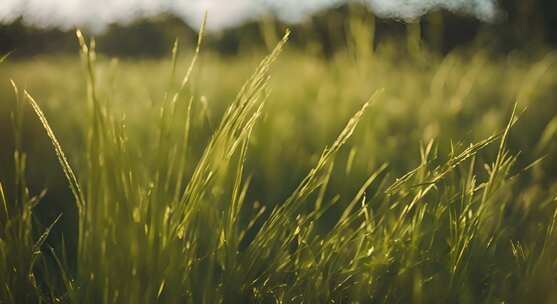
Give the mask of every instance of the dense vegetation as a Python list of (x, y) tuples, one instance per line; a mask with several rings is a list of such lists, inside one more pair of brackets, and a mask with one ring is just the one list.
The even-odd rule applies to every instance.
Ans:
[[(436, 51), (447, 52), (457, 47), (475, 42), (481, 43), (483, 48), (487, 47), (507, 51), (518, 49), (525, 51), (532, 50), (534, 46), (557, 46), (557, 2), (550, 0), (506, 0), (496, 1), (501, 13), (499, 18), (490, 23), (481, 22), (473, 16), (456, 11), (435, 10), (416, 20), (411, 20), (409, 25), (399, 20), (380, 18), (358, 4), (359, 0), (355, 0), (346, 5), (320, 12), (299, 23), (287, 25), (293, 27), (294, 33), (289, 45), (304, 46), (311, 42), (309, 37), (316, 38), (323, 48), (328, 51), (341, 49), (346, 36), (350, 34), (348, 29), (354, 16), (364, 16), (375, 23), (375, 34), (377, 38), (387, 38), (420, 28), (424, 43)], [(164, 16), (138, 20), (130, 24), (112, 25), (107, 32), (97, 36), (100, 51), (104, 54), (127, 57), (164, 57), (169, 51), (173, 41), (177, 36), (182, 41), (195, 41), (195, 31), (182, 20), (174, 16)], [(30, 27), (22, 19), (10, 24), (0, 24), (0, 54), (16, 50), (12, 57), (24, 57), (49, 53), (60, 54), (74, 54), (77, 50), (72, 31)], [(261, 39), (261, 32), (266, 32), (265, 27), (274, 23), (279, 27), (285, 26), (271, 15), (266, 18), (247, 23), (240, 27), (229, 28), (219, 35), (215, 35), (206, 40), (206, 44), (224, 53), (240, 54), (246, 45), (257, 46), (268, 44), (268, 39)], [(472, 1), (469, 3), (479, 3), (483, 1)], [(441, 1), (429, 1), (437, 3)]]
[(378, 303), (484, 303), (519, 302), (550, 303), (557, 301), (557, 118), (555, 56), (551, 53), (537, 59), (517, 53), (497, 58), (480, 49), (457, 50), (442, 58), (427, 51), (411, 36), (404, 52), (395, 41), (372, 48), (367, 27), (355, 25), (346, 48), (326, 58), (315, 48), (287, 49), (287, 34), (267, 57), (253, 49), (234, 57), (225, 57), (206, 49), (182, 56), (176, 43), (170, 60), (118, 61), (95, 53), (95, 43), (78, 34), (82, 60), (73, 57), (37, 58), (30, 61), (7, 61), (0, 65), (0, 179), (0, 302), (141, 303), (345, 302)]

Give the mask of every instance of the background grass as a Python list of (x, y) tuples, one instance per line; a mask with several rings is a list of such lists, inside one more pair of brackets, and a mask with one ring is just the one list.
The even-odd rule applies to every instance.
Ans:
[(115, 303), (176, 302), (212, 303), (221, 302), (333, 302), (468, 303), (533, 302), (552, 303), (556, 301), (557, 148), (556, 57), (552, 52), (538, 58), (517, 53), (497, 57), (482, 49), (459, 49), (443, 57), (418, 47), (402, 50), (400, 42), (382, 43), (372, 52), (365, 37), (354, 34), (352, 43), (328, 58), (310, 49), (285, 48), (286, 37), (269, 55), (255, 48), (233, 58), (188, 46), (183, 56), (177, 44), (168, 60), (120, 61), (94, 53), (94, 44), (80, 36), (81, 57), (39, 57), (25, 61), (6, 61), (0, 67), (1, 197), (3, 205), (0, 250), (0, 301), (8, 303), (37, 302)]

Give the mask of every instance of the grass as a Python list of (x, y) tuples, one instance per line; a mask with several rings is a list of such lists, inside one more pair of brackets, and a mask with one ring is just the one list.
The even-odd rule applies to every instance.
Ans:
[[(386, 43), (373, 54), (355, 45), (331, 58), (285, 50), (289, 32), (259, 64), (253, 63), (253, 54), (233, 59), (200, 52), (201, 38), (185, 69), (180, 68), (179, 43), (175, 44), (170, 62), (116, 62), (95, 54), (95, 44), (78, 33), (85, 81), (66, 74), (77, 75), (76, 59), (56, 59), (49, 65), (4, 62), (1, 67), (18, 79), (24, 75), (29, 90), (20, 91), (13, 81), (12, 137), (8, 166), (11, 170), (0, 185), (1, 214), (0, 245), (0, 302), (124, 303), (181, 302), (192, 303), (295, 302), (448, 303), (556, 302), (557, 278), (557, 185), (554, 171), (556, 122), (554, 59), (552, 54), (535, 61), (514, 56), (498, 61), (480, 50), (471, 55), (456, 52), (441, 59), (425, 51), (405, 60)], [(25, 178), (29, 171), (44, 171), (54, 175), (53, 190), (74, 196), (54, 196), (34, 189)], [(255, 64), (255, 71), (239, 86), (239, 82)], [(31, 96), (36, 89), (45, 102)]]

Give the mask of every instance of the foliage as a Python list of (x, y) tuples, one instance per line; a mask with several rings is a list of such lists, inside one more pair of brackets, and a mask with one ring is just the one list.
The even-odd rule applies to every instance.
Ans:
[[(545, 78), (554, 60), (551, 54), (534, 64), (508, 68), (504, 63), (493, 62), (481, 51), (471, 58), (455, 53), (439, 61), (426, 53), (417, 53), (413, 59), (402, 59), (387, 48), (372, 54), (355, 46), (327, 62), (315, 55), (283, 53), (285, 64), (277, 63), (288, 38), (288, 33), (257, 67), (235, 96), (230, 92), (254, 56), (230, 63), (213, 55), (200, 56), (201, 38), (183, 77), (177, 81), (179, 43), (174, 44), (169, 77), (147, 63), (122, 63), (130, 69), (145, 69), (149, 74), (141, 80), (163, 92), (161, 102), (146, 102), (135, 72), (126, 73), (125, 82), (116, 82), (114, 68), (96, 54), (94, 40), (88, 41), (78, 32), (87, 87), (65, 91), (71, 99), (85, 93), (87, 105), (69, 103), (59, 107), (36, 101), (29, 92), (15, 95), (21, 99), (14, 116), (16, 176), (10, 200), (1, 185), (2, 214), (0, 246), (0, 301), (8, 303), (37, 302), (100, 303), (191, 302), (195, 303), (276, 302), (318, 302), (427, 303), (432, 302), (487, 303), (533, 301), (551, 303), (556, 301), (557, 267), (557, 189), (548, 159), (555, 158), (555, 105), (550, 102), (540, 111), (536, 100), (551, 97), (553, 82)], [(73, 195), (78, 222), (64, 231), (78, 229), (75, 252), (68, 253), (63, 241), (45, 242), (54, 224), (41, 233), (31, 219), (41, 195), (32, 198), (24, 180), (25, 162), (21, 142), (31, 140), (23, 135), (23, 100), (28, 103), (48, 136), (31, 133), (32, 139), (47, 138), (62, 169), (43, 165), (42, 170), (61, 170)], [(83, 132), (81, 144), (65, 145), (64, 139), (77, 129)], [(221, 71), (228, 82), (218, 89), (212, 82)], [(512, 150), (515, 139), (525, 150), (522, 156)], [(384, 92), (368, 82), (383, 78)], [(508, 100), (507, 96), (518, 96), (512, 112)], [(60, 250), (49, 249), (49, 243), (61, 242)], [(234, 96), (231, 103), (209, 103)], [(434, 68), (424, 68), (426, 59), (432, 60)], [(70, 88), (76, 79), (62, 78)], [(472, 144), (458, 143), (466, 135)], [(317, 151), (324, 142), (331, 143), (321, 152)], [(40, 162), (46, 145), (40, 145)], [(520, 81), (520, 90), (510, 89)]]

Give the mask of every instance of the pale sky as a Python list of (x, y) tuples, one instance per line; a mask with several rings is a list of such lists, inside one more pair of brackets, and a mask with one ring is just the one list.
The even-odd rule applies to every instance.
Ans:
[(208, 24), (209, 30), (218, 30), (240, 24), (255, 19), (261, 15), (272, 14), (287, 22), (295, 23), (316, 12), (346, 3), (351, 1), (363, 3), (378, 16), (403, 19), (417, 17), (433, 9), (445, 9), (464, 12), (486, 21), (492, 19), (497, 13), (496, 0), (93, 0), (0, 0), (0, 23), (9, 23), (20, 17), (28, 24), (41, 27), (55, 27), (66, 29), (77, 27), (84, 27), (90, 30), (100, 32), (109, 25), (115, 23), (126, 23), (142, 17), (155, 16), (162, 13), (170, 13), (182, 18), (193, 27), (198, 27), (205, 11), (209, 14)]

